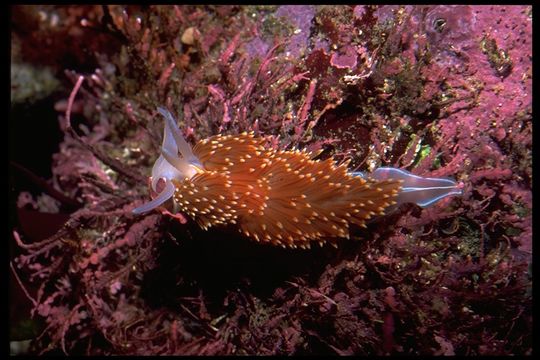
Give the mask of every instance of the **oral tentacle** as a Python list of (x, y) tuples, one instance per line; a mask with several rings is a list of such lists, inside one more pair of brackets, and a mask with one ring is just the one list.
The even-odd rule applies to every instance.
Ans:
[(172, 135), (181, 154), (186, 161), (192, 161), (197, 160), (196, 156), (193, 153), (191, 147), (187, 142), (182, 135), (180, 131), (177, 127), (174, 119), (171, 113), (167, 110), (161, 107), (158, 107), (158, 112), (164, 117), (166, 121), (166, 125), (169, 129), (169, 130)]
[(175, 190), (175, 186), (170, 180), (166, 180), (165, 188), (160, 192), (158, 196), (149, 202), (142, 205), (131, 211), (135, 214), (141, 214), (147, 212), (156, 208), (162, 204), (166, 201), (173, 197)]
[(164, 136), (162, 146), (163, 149), (167, 149), (169, 151), (174, 154), (178, 154), (178, 147), (172, 131), (171, 132), (170, 126), (164, 126)]

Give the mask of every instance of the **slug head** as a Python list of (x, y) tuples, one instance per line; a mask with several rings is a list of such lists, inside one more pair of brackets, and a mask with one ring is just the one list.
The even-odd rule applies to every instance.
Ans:
[(153, 200), (133, 210), (137, 214), (144, 213), (157, 207), (172, 197), (175, 191), (175, 187), (172, 180), (179, 181), (184, 181), (191, 178), (196, 174), (202, 171), (203, 167), (199, 160), (193, 153), (191, 147), (183, 137), (180, 130), (177, 128), (176, 123), (171, 113), (164, 108), (158, 107), (158, 111), (165, 119), (164, 133), (161, 153), (154, 164), (151, 175), (151, 186), (154, 191), (158, 192), (157, 186), (160, 179), (164, 180), (165, 186)]

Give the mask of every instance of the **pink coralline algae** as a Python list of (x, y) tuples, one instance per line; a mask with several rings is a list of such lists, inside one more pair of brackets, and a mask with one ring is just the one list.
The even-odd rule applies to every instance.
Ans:
[[(11, 276), (11, 345), (31, 339), (28, 351), (34, 354), (145, 355), (275, 355), (280, 354), (401, 355), (531, 355), (532, 351), (532, 6), (206, 6), (23, 6), (14, 8), (12, 62), (48, 67), (66, 87), (49, 99), (51, 109), (56, 109), (62, 137), (53, 154), (50, 171), (32, 175), (33, 164), (14, 158), (13, 167)], [(464, 195), (445, 199), (425, 210), (409, 203), (349, 233), (336, 249), (326, 246), (309, 250), (282, 249), (252, 243), (229, 228), (203, 231), (188, 214), (176, 213), (172, 203), (137, 217), (131, 211), (153, 197), (148, 176), (162, 146), (162, 121), (156, 107), (168, 108), (178, 120), (178, 126), (190, 145), (216, 134), (236, 135), (246, 131), (264, 139), (266, 147), (278, 150), (304, 149), (339, 162), (349, 161), (350, 171), (370, 171), (382, 166), (399, 167), (421, 176), (452, 177), (458, 181)], [(14, 119), (33, 110), (12, 105)], [(28, 135), (14, 132), (13, 147)], [(83, 52), (80, 42), (92, 50)]]
[(338, 53), (334, 52), (331, 57), (330, 63), (337, 68), (343, 69), (344, 68), (354, 69), (357, 64), (357, 53), (354, 47), (345, 47), (342, 53)]
[(287, 50), (292, 58), (304, 55), (310, 39), (310, 29), (312, 21), (316, 11), (315, 6), (309, 5), (284, 5), (286, 6), (281, 6), (275, 11), (274, 16), (281, 18), (289, 24), (293, 26), (292, 32), (287, 40)]

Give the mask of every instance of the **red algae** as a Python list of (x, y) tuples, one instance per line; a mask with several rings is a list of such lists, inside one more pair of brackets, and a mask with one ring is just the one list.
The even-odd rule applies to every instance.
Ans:
[[(111, 355), (277, 355), (330, 354), (351, 355), (517, 355), (532, 354), (532, 6), (294, 6), (116, 6), (14, 7), (12, 62), (46, 66), (67, 86), (56, 104), (63, 138), (52, 158), (50, 181), (39, 181), (39, 191), (28, 192), (23, 183), (14, 183), (18, 223), (13, 225), (12, 270), (14, 286), (28, 304), (32, 327), (30, 354)], [(421, 176), (454, 177), (463, 187), (463, 196), (450, 198), (424, 210), (409, 204), (350, 231), (350, 240), (341, 240), (337, 249), (330, 246), (308, 250), (282, 249), (246, 241), (235, 227), (205, 231), (181, 212), (174, 215), (164, 209), (135, 217), (130, 211), (149, 198), (148, 176), (160, 150), (162, 123), (157, 106), (167, 107), (179, 116), (179, 127), (191, 145), (217, 134), (228, 137), (251, 131), (270, 149), (320, 152), (318, 159), (350, 160), (350, 170), (369, 171), (381, 166), (401, 167)], [(61, 228), (40, 232), (30, 225), (45, 218), (51, 225), (65, 222)], [(75, 82), (82, 87), (67, 101)], [(70, 107), (70, 122), (63, 114)], [(36, 56), (46, 49), (47, 57)], [(57, 62), (68, 57), (72, 63)]]

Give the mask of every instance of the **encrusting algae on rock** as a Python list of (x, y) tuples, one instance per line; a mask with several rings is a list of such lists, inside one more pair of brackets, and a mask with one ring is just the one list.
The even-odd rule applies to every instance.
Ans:
[(213, 136), (198, 143), (192, 150), (179, 131), (171, 114), (163, 108), (157, 108), (166, 120), (162, 150), (152, 170), (152, 189), (157, 192), (158, 180), (165, 179), (165, 186), (154, 200), (135, 209), (134, 213), (147, 212), (173, 197), (176, 210), (191, 216), (205, 229), (217, 225), (236, 224), (241, 233), (257, 241), (295, 248), (309, 248), (312, 241), (316, 241), (322, 246), (326, 240), (334, 245), (337, 238), (349, 238), (349, 223), (365, 227), (365, 221), (376, 215), (384, 215), (389, 206), (405, 202), (414, 202), (428, 206), (444, 197), (461, 193), (454, 181), (446, 179), (423, 178), (398, 169), (382, 168), (367, 177), (361, 173), (348, 171), (348, 161), (336, 166), (333, 159), (315, 160), (316, 154), (296, 150), (292, 151), (269, 149), (264, 146), (265, 140), (245, 132), (239, 135)]

